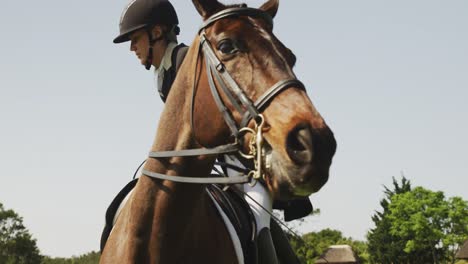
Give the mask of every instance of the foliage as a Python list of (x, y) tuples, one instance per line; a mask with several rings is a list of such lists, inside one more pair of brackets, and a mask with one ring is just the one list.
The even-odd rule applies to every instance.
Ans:
[(371, 217), (376, 227), (369, 231), (367, 236), (368, 242), (368, 248), (370, 256), (370, 263), (379, 263), (383, 264), (398, 263), (406, 263), (407, 261), (406, 256), (401, 254), (403, 251), (404, 245), (404, 241), (402, 241), (390, 233), (391, 223), (387, 216), (389, 213), (389, 205), (392, 197), (397, 194), (405, 193), (411, 191), (411, 183), (403, 175), (400, 183), (393, 177), (393, 188), (392, 190), (385, 186), (384, 187), (384, 191), (385, 197), (379, 202), (382, 208), (382, 212), (377, 212)]
[(318, 232), (307, 233), (300, 238), (298, 238), (289, 234), (291, 244), (301, 262), (301, 263), (312, 264), (332, 245), (341, 245), (345, 244), (351, 246), (353, 250), (359, 258), (361, 263), (368, 263), (368, 259), (367, 246), (365, 242), (358, 241), (352, 240), (354, 239), (344, 237), (339, 230), (325, 229)]
[(439, 263), (443, 261), (449, 261), (454, 264), (454, 257), (459, 247), (468, 236), (468, 203), (460, 198), (456, 197), (446, 200), (443, 192), (435, 192), (418, 187), (412, 191), (407, 193), (396, 195), (391, 199), (389, 219), (392, 224), (389, 232), (405, 241), (404, 251), (409, 254), (417, 255), (417, 259), (421, 259), (423, 255), (426, 262)]
[(443, 239), (443, 244), (447, 246), (449, 250), (449, 254), (448, 258), (454, 263), (455, 256), (459, 249), (463, 245), (464, 241), (468, 239), (468, 202), (463, 200), (459, 197), (453, 197), (448, 200), (448, 206), (449, 208), (447, 224), (445, 227), (445, 231), (446, 235)]
[(372, 219), (377, 226), (368, 233), (369, 249), (371, 263), (380, 263), (384, 264), (397, 263), (455, 263), (455, 254), (468, 236), (468, 203), (457, 196), (446, 200), (444, 192), (435, 192), (419, 187), (412, 189), (408, 181), (404, 177), (400, 185), (394, 180), (394, 190), (385, 189), (386, 196), (381, 202), (384, 212), (377, 212)]
[(410, 255), (412, 262), (417, 258), (425, 263), (438, 263), (445, 258), (444, 253), (444, 249), (441, 243), (444, 235), (443, 231), (448, 212), (448, 208), (444, 201), (444, 196), (442, 192), (434, 192), (418, 187), (410, 192), (394, 195), (391, 200), (388, 217), (390, 224), (390, 233), (405, 243), (403, 249), (405, 253)]
[(92, 251), (92, 252), (77, 257), (67, 258), (53, 258), (47, 257), (43, 260), (42, 264), (97, 264), (99, 263), (100, 253), (98, 252)]
[[(301, 236), (297, 235), (297, 229), (306, 222), (309, 218), (320, 214), (320, 209), (317, 208), (307, 217), (292, 221), (287, 223), (289, 230), (283, 230), (287, 236), (293, 249), (296, 253), (301, 263), (308, 264), (315, 263), (316, 259), (320, 257), (331, 245), (344, 245), (342, 244), (350, 245), (360, 260), (360, 264), (364, 264), (368, 263), (369, 255), (367, 249), (367, 243), (365, 242), (353, 240), (354, 239), (344, 237), (341, 232), (337, 230), (327, 229), (317, 232), (313, 232), (307, 233)], [(278, 212), (274, 212), (275, 216), (282, 220), (281, 216)]]
[(23, 220), (17, 213), (12, 210), (5, 210), (2, 203), (0, 203), (0, 263), (11, 264), (36, 264), (41, 262), (42, 258), (37, 247), (36, 242), (29, 233), (25, 226), (23, 224)]

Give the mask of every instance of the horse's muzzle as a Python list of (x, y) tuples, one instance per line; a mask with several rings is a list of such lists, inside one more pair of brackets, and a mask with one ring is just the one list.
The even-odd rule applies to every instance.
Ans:
[(303, 195), (307, 195), (318, 190), (327, 182), (329, 174), (329, 169), (336, 150), (337, 144), (332, 131), (326, 126), (315, 130), (306, 124), (300, 124), (290, 131), (287, 136), (285, 148), (290, 159), (292, 161), (291, 168), (293, 172), (289, 174), (290, 181), (293, 183), (293, 193)]

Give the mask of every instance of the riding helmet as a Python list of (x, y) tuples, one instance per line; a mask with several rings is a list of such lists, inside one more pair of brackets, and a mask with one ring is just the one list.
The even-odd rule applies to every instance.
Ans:
[(172, 25), (178, 25), (179, 21), (175, 10), (172, 4), (166, 0), (132, 0), (124, 10), (121, 17), (119, 26), (120, 28), (120, 35), (114, 39), (113, 43), (122, 43), (130, 40), (129, 35), (137, 30), (157, 24)]

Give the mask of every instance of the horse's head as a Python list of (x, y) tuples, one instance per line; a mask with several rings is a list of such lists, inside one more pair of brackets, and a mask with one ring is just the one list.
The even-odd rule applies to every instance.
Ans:
[[(245, 96), (253, 102), (258, 102), (254, 105), (264, 118), (263, 132), (264, 142), (262, 149), (261, 165), (265, 175), (265, 182), (276, 198), (283, 199), (300, 196), (306, 196), (319, 190), (328, 180), (329, 170), (337, 145), (332, 132), (313, 105), (301, 83), (297, 81), (292, 69), (296, 59), (293, 53), (278, 40), (273, 33), (272, 19), (278, 10), (278, 0), (270, 0), (257, 10), (245, 8), (239, 11), (219, 13), (233, 7), (227, 7), (215, 0), (193, 0), (194, 5), (205, 21), (200, 34), (201, 48), (204, 52), (204, 61), (210, 60), (213, 74), (212, 80), (219, 91), (222, 100), (231, 113), (237, 125), (240, 126), (246, 115), (239, 109), (247, 111), (248, 106), (242, 105), (242, 96), (236, 95), (235, 85), (242, 90)], [(227, 140), (230, 131), (213, 100), (203, 102), (201, 96), (197, 95), (195, 101), (194, 128), (197, 140), (204, 145), (213, 146), (224, 142), (219, 141), (220, 135), (226, 135), (222, 140)], [(198, 79), (198, 89), (197, 94), (209, 91), (210, 74), (206, 78), (210, 64), (201, 63), (196, 63), (201, 69)], [(245, 133), (244, 148), (249, 149), (248, 143), (252, 133)], [(223, 84), (237, 97), (234, 101), (223, 88)], [(252, 118), (248, 124), (253, 129), (260, 118)], [(210, 59), (209, 49), (215, 57)], [(211, 114), (213, 118), (206, 118), (207, 113)], [(215, 65), (217, 59), (222, 65)], [(204, 47), (203, 41), (209, 45)]]

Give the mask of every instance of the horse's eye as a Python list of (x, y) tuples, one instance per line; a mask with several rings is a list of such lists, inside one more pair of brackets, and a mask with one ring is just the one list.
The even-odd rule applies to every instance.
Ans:
[(238, 49), (237, 49), (232, 41), (233, 40), (225, 39), (227, 40), (222, 40), (218, 45), (218, 50), (225, 54), (232, 54), (238, 51)]

